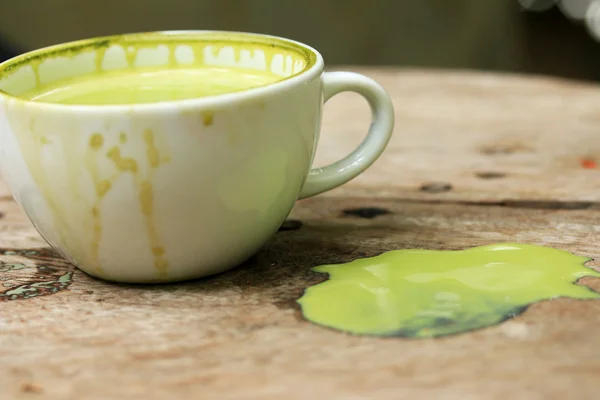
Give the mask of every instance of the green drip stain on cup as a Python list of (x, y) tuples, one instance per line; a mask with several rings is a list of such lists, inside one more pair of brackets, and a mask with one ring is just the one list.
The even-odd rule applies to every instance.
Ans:
[(394, 336), (418, 338), (451, 335), (497, 324), (522, 312), (532, 303), (562, 297), (578, 299), (598, 299), (600, 295), (589, 288), (575, 284), (577, 280), (585, 276), (600, 277), (599, 273), (583, 265), (590, 259), (555, 249), (525, 244), (496, 244), (458, 251), (400, 250), (388, 252), (375, 257), (356, 260), (346, 264), (318, 266), (313, 271), (329, 274), (329, 280), (308, 288), (298, 302), (306, 319), (319, 325), (359, 335)]

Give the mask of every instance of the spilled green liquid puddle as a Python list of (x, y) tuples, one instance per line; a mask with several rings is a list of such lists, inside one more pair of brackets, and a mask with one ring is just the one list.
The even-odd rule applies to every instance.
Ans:
[(329, 280), (307, 288), (304, 295), (298, 300), (305, 318), (316, 324), (359, 335), (418, 337), (436, 337), (464, 332), (497, 324), (524, 311), (531, 303), (561, 297), (580, 299), (600, 299), (600, 294), (586, 287), (575, 284), (578, 279), (587, 276), (600, 277), (599, 273), (583, 265), (589, 259), (551, 248), (518, 244), (496, 244), (458, 251), (401, 250), (388, 252), (372, 258), (359, 259), (346, 264), (318, 266), (313, 271), (329, 274)]

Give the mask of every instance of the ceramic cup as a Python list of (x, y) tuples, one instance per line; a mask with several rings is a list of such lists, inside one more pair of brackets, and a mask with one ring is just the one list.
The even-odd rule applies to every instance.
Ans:
[[(364, 76), (347, 72), (325, 72), (322, 56), (311, 47), (291, 40), (257, 34), (201, 31), (179, 31), (135, 34), (91, 39), (59, 45), (30, 52), (0, 64), (0, 168), (14, 198), (46, 241), (73, 264), (92, 276), (114, 281), (141, 283), (179, 281), (211, 275), (232, 268), (252, 256), (277, 231), (296, 201), (335, 188), (360, 174), (380, 156), (392, 134), (394, 116), (391, 100), (379, 84)], [(269, 70), (282, 78), (277, 82), (239, 92), (185, 100), (123, 105), (73, 105), (28, 101), (19, 97), (23, 92), (51, 82), (100, 71), (152, 67), (172, 68), (180, 65), (219, 66), (253, 70)], [(324, 168), (311, 169), (318, 139), (324, 102), (343, 91), (357, 92), (369, 102), (374, 119), (362, 144), (345, 158)]]

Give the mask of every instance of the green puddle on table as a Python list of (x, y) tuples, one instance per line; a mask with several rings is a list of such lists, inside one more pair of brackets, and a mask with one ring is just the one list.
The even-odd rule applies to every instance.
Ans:
[(359, 335), (394, 336), (418, 338), (451, 335), (497, 324), (522, 312), (532, 303), (562, 297), (578, 299), (598, 299), (600, 295), (589, 288), (575, 284), (577, 280), (585, 276), (600, 277), (599, 273), (583, 265), (591, 259), (548, 247), (511, 243), (491, 245), (456, 251), (406, 250), (391, 251), (372, 258), (358, 259), (348, 263), (315, 267), (313, 271), (329, 274), (329, 279), (306, 289), (304, 295), (298, 300), (305, 318), (315, 324)]

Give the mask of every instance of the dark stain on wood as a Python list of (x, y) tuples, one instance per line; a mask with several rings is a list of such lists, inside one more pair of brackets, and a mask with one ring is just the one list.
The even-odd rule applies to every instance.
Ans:
[(42, 387), (36, 384), (32, 383), (23, 383), (21, 386), (21, 391), (25, 393), (41, 394), (44, 392), (43, 391)]
[(513, 144), (511, 145), (494, 145), (486, 146), (480, 149), (480, 153), (491, 156), (495, 156), (508, 155), (521, 152), (528, 152), (532, 150), (527, 146), (519, 144)]

